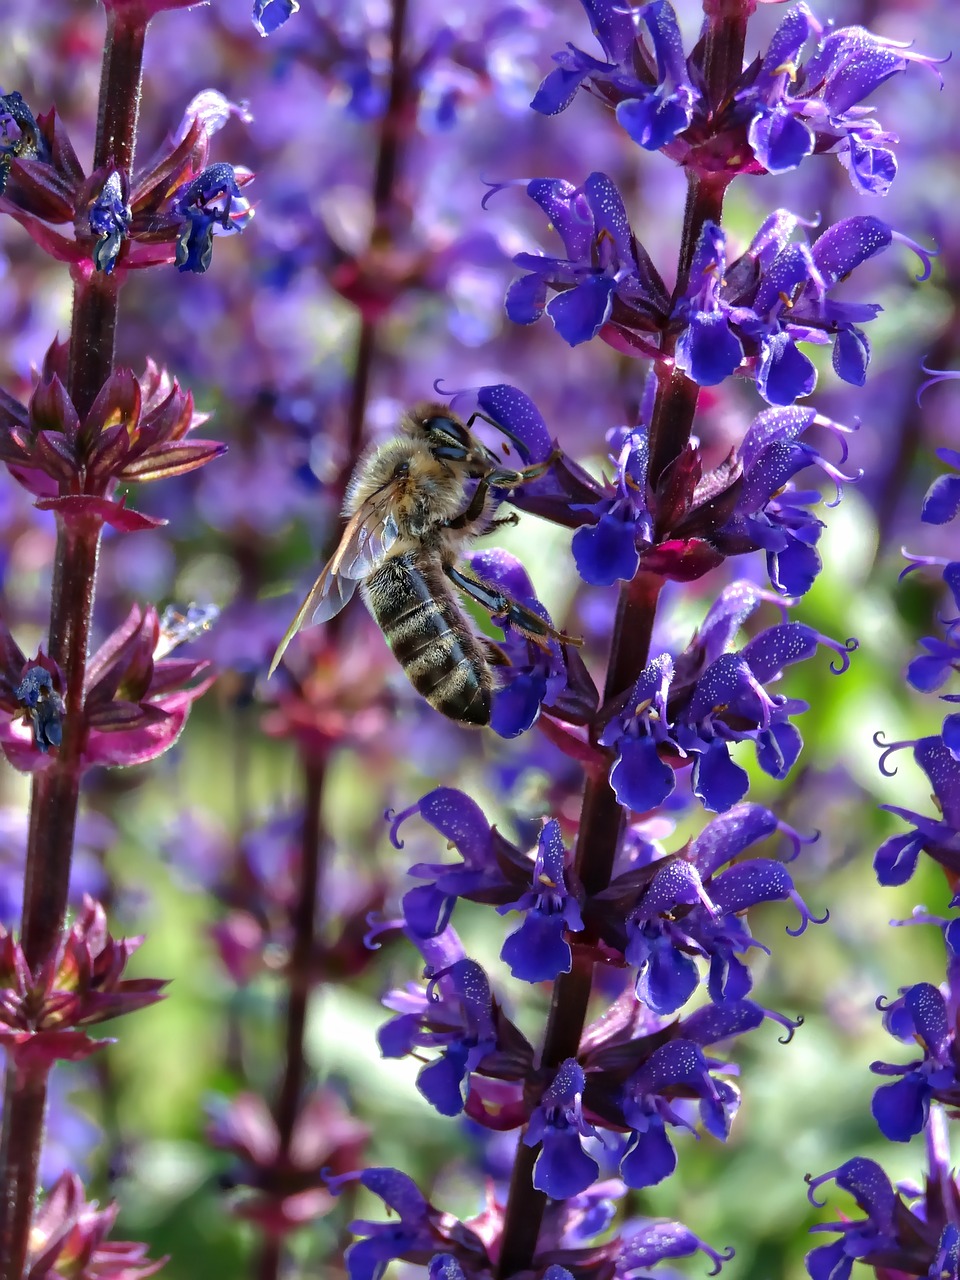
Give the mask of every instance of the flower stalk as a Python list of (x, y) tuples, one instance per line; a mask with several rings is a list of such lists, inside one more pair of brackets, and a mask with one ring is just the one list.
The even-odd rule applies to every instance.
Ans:
[[(63, 735), (59, 752), (46, 769), (33, 775), (22, 916), (22, 947), (34, 974), (53, 959), (61, 937), (66, 909), (86, 734), (83, 707), (102, 520), (97, 516), (58, 516), (48, 652), (65, 677)], [(27, 1255), (43, 1138), (49, 1068), (27, 1074), (8, 1069), (5, 1085), (3, 1137), (0, 1148), (0, 1279), (21, 1280)], [(108, 11), (95, 156), (97, 166), (110, 162), (130, 168), (134, 157), (146, 19), (133, 8)], [(113, 369), (120, 277), (78, 268), (74, 270), (74, 298), (67, 388), (80, 415), (87, 412)]]
[[(621, 586), (602, 705), (624, 691), (637, 679), (650, 657), (650, 644), (663, 577), (642, 570)], [(609, 885), (626, 815), (611, 786), (608, 769), (588, 774), (579, 821), (574, 867), (588, 895), (598, 894)], [(504, 1219), (498, 1275), (503, 1280), (532, 1267), (548, 1196), (533, 1186), (533, 1175), (540, 1148), (518, 1143)], [(657, 366), (658, 386), (650, 430), (650, 480), (654, 487), (691, 438), (700, 388), (672, 364), (672, 349), (665, 349), (665, 358)], [(559, 976), (554, 985), (540, 1060), (542, 1068), (557, 1069), (564, 1060), (577, 1057), (592, 988), (593, 962), (588, 953), (574, 950), (571, 972)], [(734, 83), (742, 68), (747, 13), (754, 7), (749, 2), (728, 4), (715, 14), (704, 4), (711, 21), (705, 73), (715, 97)], [(702, 229), (709, 220), (719, 225), (728, 178), (706, 180), (690, 175), (678, 262), (677, 295), (685, 291)]]

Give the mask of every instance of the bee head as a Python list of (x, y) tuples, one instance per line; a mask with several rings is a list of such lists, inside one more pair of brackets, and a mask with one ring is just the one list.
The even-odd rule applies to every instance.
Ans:
[(444, 406), (439, 404), (430, 404), (423, 407), (409, 418), (411, 433), (424, 439), (430, 451), (434, 457), (445, 462), (466, 464), (468, 476), (477, 477), (487, 473), (492, 465), (497, 466), (497, 460), (470, 432), (466, 426)]

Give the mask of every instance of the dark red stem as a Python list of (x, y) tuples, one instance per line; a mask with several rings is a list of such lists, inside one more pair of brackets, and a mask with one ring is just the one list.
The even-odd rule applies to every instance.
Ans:
[[(623, 692), (637, 679), (647, 662), (662, 578), (642, 571), (621, 589), (605, 684), (604, 702)], [(626, 816), (611, 788), (607, 771), (588, 776), (581, 810), (575, 867), (589, 896), (602, 891), (610, 882)], [(498, 1275), (503, 1280), (533, 1267), (547, 1197), (532, 1186), (538, 1149), (519, 1142), (515, 1159), (502, 1234)], [(700, 390), (667, 359), (658, 366), (658, 390), (649, 433), (649, 475), (653, 484), (689, 443)], [(554, 983), (540, 1064), (548, 1070), (578, 1053), (592, 991), (593, 963), (574, 948), (573, 968)], [(753, 4), (727, 0), (716, 0), (706, 7), (710, 21), (705, 72), (712, 93), (732, 84), (742, 68), (746, 16)], [(727, 179), (690, 177), (678, 263), (677, 294), (684, 292), (700, 233), (706, 221), (720, 222)], [(667, 343), (664, 354), (673, 355)]]
[[(33, 778), (21, 934), (26, 957), (34, 972), (54, 954), (59, 944), (65, 916), (85, 739), (83, 701), (101, 526), (98, 520), (59, 522), (52, 587), (49, 653), (61, 667), (65, 683), (63, 738), (57, 757)], [(47, 1072), (20, 1079), (9, 1069), (5, 1086), (3, 1135), (0, 1141), (0, 1280), (21, 1280), (26, 1261), (43, 1137)], [(112, 158), (126, 168), (133, 162), (139, 100), (145, 20), (109, 11), (103, 63), (95, 165)], [(76, 272), (68, 383), (68, 391), (82, 417), (112, 370), (119, 284), (111, 277)]]

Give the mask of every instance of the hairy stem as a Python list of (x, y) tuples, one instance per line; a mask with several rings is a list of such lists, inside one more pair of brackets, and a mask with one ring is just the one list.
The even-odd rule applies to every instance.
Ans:
[[(101, 524), (95, 518), (59, 520), (52, 589), (48, 653), (60, 665), (65, 681), (63, 732), (61, 748), (45, 770), (33, 776), (21, 932), (26, 959), (34, 973), (55, 954), (62, 932), (66, 908), (86, 733), (83, 715), (84, 685), (91, 627)], [(26, 1261), (43, 1137), (47, 1072), (41, 1071), (26, 1077), (8, 1069), (5, 1085), (3, 1134), (0, 1143), (0, 1280), (21, 1280)], [(142, 17), (109, 12), (103, 62), (95, 164), (131, 165), (134, 153), (145, 27)], [(112, 369), (119, 285), (113, 278), (77, 270), (74, 276), (75, 289), (67, 391), (81, 416), (86, 413)]]
[[(623, 692), (637, 679), (647, 662), (662, 579), (643, 570), (621, 588), (605, 684), (604, 702)], [(609, 784), (607, 771), (587, 779), (580, 817), (575, 867), (589, 896), (604, 890), (610, 881), (626, 817)], [(518, 1144), (504, 1221), (498, 1275), (504, 1280), (533, 1266), (547, 1196), (533, 1187), (533, 1174), (539, 1148)], [(671, 363), (672, 348), (665, 344), (665, 357), (658, 366), (658, 390), (649, 433), (649, 476), (652, 486), (687, 445), (694, 422), (699, 389)], [(577, 1053), (587, 1017), (592, 987), (593, 963), (575, 947), (571, 973), (561, 975), (554, 984), (541, 1057), (541, 1066), (550, 1070)], [(718, 100), (741, 72), (746, 20), (753, 0), (711, 0), (705, 7), (709, 21), (705, 73), (712, 93)], [(700, 234), (706, 221), (720, 222), (724, 192), (729, 180), (690, 176), (678, 262), (677, 293), (685, 291)]]

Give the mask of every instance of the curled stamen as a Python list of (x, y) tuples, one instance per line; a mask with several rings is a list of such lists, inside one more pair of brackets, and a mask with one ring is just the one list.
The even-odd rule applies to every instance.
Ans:
[(796, 859), (801, 850), (802, 846), (815, 843), (820, 839), (821, 833), (819, 829), (814, 829), (811, 835), (803, 835), (791, 826), (783, 822), (778, 822), (777, 827), (778, 831), (786, 837), (792, 846), (792, 852), (784, 861), (788, 863)]
[(907, 748), (912, 748), (916, 745), (911, 739), (887, 744), (884, 739), (883, 730), (878, 730), (873, 736), (874, 745), (882, 749), (882, 753), (878, 762), (878, 768), (885, 777), (893, 777), (899, 771), (895, 768), (889, 770), (886, 766), (887, 758), (897, 751)]
[(914, 240), (896, 231), (891, 232), (892, 239), (899, 242), (916, 254), (923, 265), (923, 273), (915, 277), (918, 282), (922, 282), (928, 279), (932, 271), (932, 259), (940, 256), (940, 249), (926, 250)]
[(856, 417), (850, 426), (818, 414), (813, 418), (813, 424), (828, 431), (838, 443), (841, 450), (839, 465), (843, 465), (847, 460), (849, 453), (849, 445), (844, 437), (850, 435), (859, 430), (861, 421)]
[(843, 644), (824, 638), (820, 641), (835, 650), (840, 658), (840, 666), (836, 666), (834, 662), (830, 662), (830, 671), (835, 674), (843, 674), (849, 669), (850, 663), (849, 659), (850, 655), (859, 649), (859, 641), (855, 638), (851, 637)]
[(818, 1201), (814, 1195), (815, 1190), (826, 1182), (834, 1179), (837, 1170), (832, 1170), (817, 1177), (807, 1174), (804, 1175), (804, 1180), (808, 1186), (807, 1199), (814, 1207), (821, 1208), (825, 1207), (826, 1201)]
[(862, 478), (864, 473), (863, 468), (858, 468), (855, 473), (849, 475), (839, 470), (839, 466), (831, 463), (820, 455), (817, 460), (817, 466), (834, 482), (836, 489), (836, 496), (833, 501), (825, 502), (826, 507), (833, 509), (838, 506), (842, 498), (843, 492), (843, 484), (857, 483)]
[(942, 382), (960, 379), (960, 370), (938, 370), (928, 367), (924, 360), (920, 366), (922, 371), (931, 376), (919, 388), (916, 395), (916, 401), (918, 405), (924, 392), (930, 387)]
[(389, 839), (397, 850), (404, 848), (404, 842), (400, 839), (398, 834), (400, 826), (409, 818), (420, 811), (419, 803), (397, 813), (391, 807), (384, 812), (384, 818), (390, 825)]
[(481, 208), (487, 211), (487, 202), (494, 196), (505, 190), (514, 187), (527, 187), (532, 179), (526, 178), (521, 178), (497, 182), (481, 178), (482, 184), (489, 188), (481, 200)]

